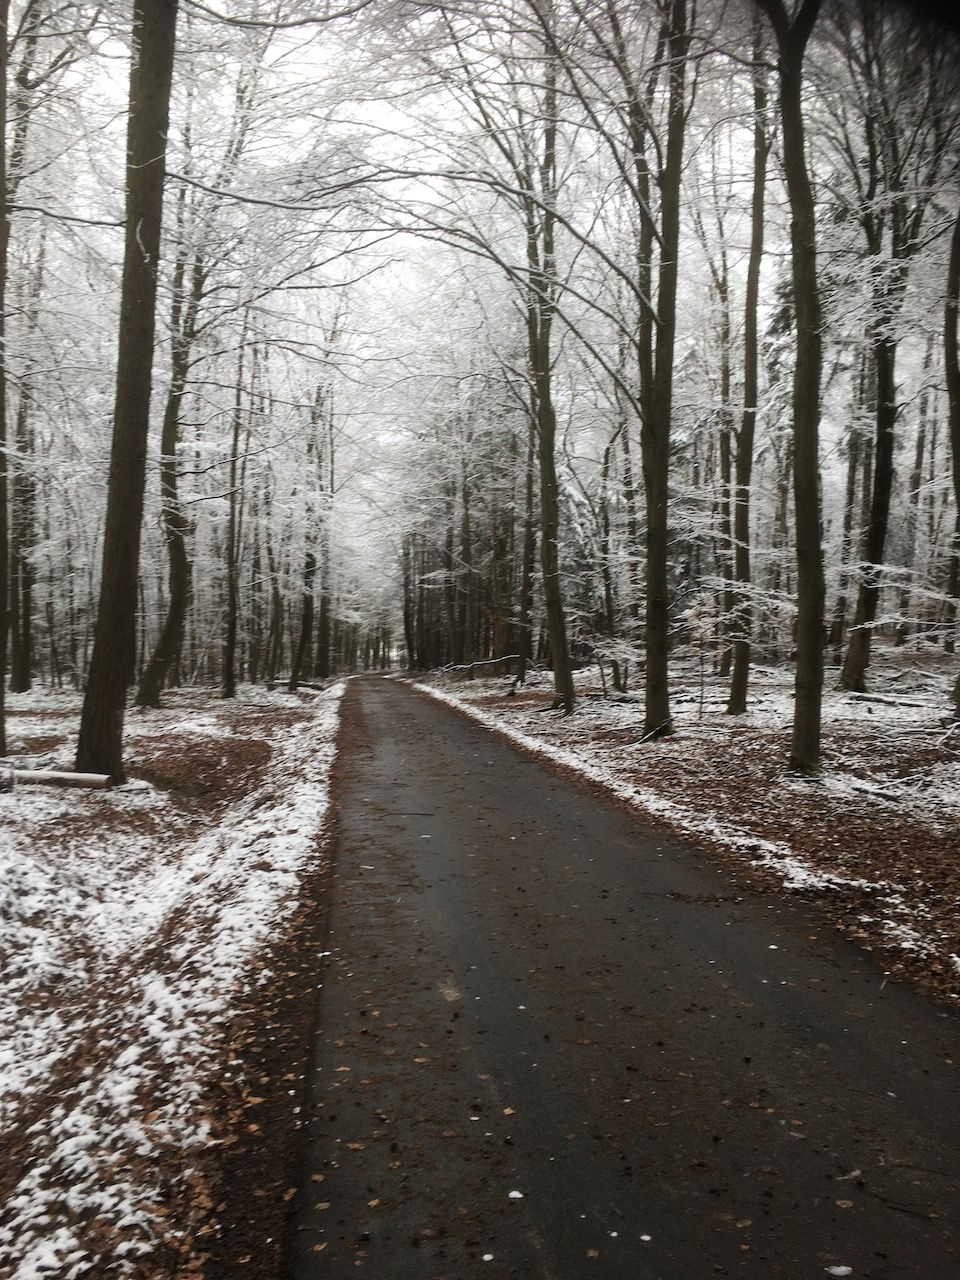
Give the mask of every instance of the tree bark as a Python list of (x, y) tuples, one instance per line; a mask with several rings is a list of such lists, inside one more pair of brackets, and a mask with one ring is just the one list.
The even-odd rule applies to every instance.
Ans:
[(816, 773), (820, 764), (823, 667), (824, 571), (822, 552), (819, 468), (820, 389), (822, 366), (822, 321), (816, 262), (816, 232), (814, 200), (805, 157), (805, 129), (802, 105), (802, 71), (805, 52), (822, 0), (802, 0), (791, 20), (782, 0), (757, 0), (771, 22), (778, 43), (783, 162), (791, 213), (792, 276), (797, 336), (792, 398), (797, 581), (797, 607), (795, 704), (790, 761), (791, 770)]
[(77, 771), (106, 773), (119, 782), (125, 778), (122, 738), (127, 688), (134, 676), (138, 566), (144, 494), (164, 176), (177, 9), (176, 0), (133, 0), (133, 54), (130, 83), (127, 153), (125, 238), (113, 432), (107, 496), (100, 593), (94, 643), (83, 706), (76, 761)]
[(7, 120), (7, 64), (9, 0), (0, 0), (0, 755), (6, 755), (6, 676), (9, 616), (9, 515), (8, 494), (9, 472), (7, 445), (7, 375), (5, 314), (10, 223), (7, 202), (6, 142)]
[[(168, 671), (177, 663), (182, 645), (184, 624), (189, 605), (192, 585), (192, 571), (187, 548), (190, 525), (179, 499), (178, 454), (181, 409), (186, 389), (190, 352), (195, 334), (197, 314), (206, 277), (199, 256), (194, 262), (190, 294), (182, 319), (180, 313), (182, 302), (175, 287), (174, 314), (174, 339), (170, 385), (166, 402), (161, 438), (160, 476), (163, 531), (168, 554), (168, 580), (169, 598), (165, 620), (159, 639), (141, 677), (136, 702), (138, 706), (157, 707)], [(183, 269), (176, 274), (182, 287)]]
[(240, 501), (238, 490), (240, 479), (239, 458), (248, 316), (245, 315), (241, 332), (234, 395), (231, 437), (231, 449), (228, 473), (229, 503), (225, 553), (225, 619), (222, 651), (221, 696), (225, 699), (236, 697), (236, 655), (239, 607)]
[[(14, 434), (16, 457), (10, 489), (9, 599), (10, 611), (11, 671), (10, 686), (11, 692), (27, 692), (32, 686), (34, 649), (33, 640), (33, 592), (35, 581), (34, 561), (36, 542), (37, 484), (32, 464), (35, 452), (35, 438), (33, 426), (33, 359), (28, 359), (26, 370), (21, 374)], [(37, 332), (46, 258), (46, 237), (42, 233), (25, 316), (26, 337), (32, 341)]]
[(758, 310), (760, 275), (764, 244), (765, 190), (769, 144), (767, 121), (767, 90), (766, 75), (762, 65), (763, 45), (759, 22), (756, 23), (754, 41), (753, 97), (754, 101), (754, 156), (751, 210), (751, 233), (744, 307), (744, 357), (743, 408), (737, 443), (734, 507), (734, 569), (737, 586), (734, 601), (735, 628), (730, 692), (727, 710), (730, 715), (746, 713), (753, 626), (753, 609), (749, 595), (752, 579), (750, 537), (750, 504), (758, 394)]
[(905, 531), (905, 565), (909, 574), (908, 582), (901, 592), (899, 611), (900, 617), (897, 633), (897, 645), (904, 643), (911, 632), (912, 589), (917, 576), (917, 532), (918, 528), (930, 399), (930, 381), (933, 364), (934, 338), (932, 334), (928, 337), (923, 364), (923, 382), (919, 398), (917, 430), (914, 452), (914, 459), (908, 486), (908, 502)]
[(880, 338), (873, 345), (876, 405), (876, 424), (873, 463), (873, 478), (869, 515), (863, 547), (864, 558), (861, 564), (857, 607), (840, 676), (840, 686), (846, 690), (865, 693), (865, 675), (869, 663), (872, 634), (880, 596), (880, 580), (888, 526), (894, 467), (895, 424), (897, 415), (895, 369), (896, 347), (892, 339)]
[[(958, 351), (958, 312), (960, 308), (960, 208), (958, 208), (953, 229), (948, 267), (946, 299), (943, 324), (944, 362), (948, 400), (948, 418), (952, 460), (952, 474), (955, 508), (960, 513), (960, 355)], [(958, 675), (954, 691), (954, 710), (956, 717), (960, 720), (960, 675)], [(960, 528), (954, 528), (954, 554), (960, 544)]]
[(855, 425), (847, 438), (847, 467), (844, 508), (842, 518), (840, 556), (840, 579), (831, 622), (828, 643), (836, 659), (839, 664), (846, 624), (847, 608), (847, 577), (849, 570), (848, 561), (851, 547), (856, 490), (856, 482), (860, 459), (861, 442), (858, 429)]
[(540, 169), (543, 204), (538, 225), (538, 212), (532, 200), (526, 202), (527, 252), (530, 277), (527, 308), (528, 352), (534, 397), (540, 479), (540, 557), (554, 687), (554, 705), (571, 715), (575, 700), (560, 574), (559, 543), (559, 492), (556, 465), (556, 418), (552, 390), (552, 327), (556, 302), (555, 261), (556, 140), (557, 120), (555, 69), (549, 62), (545, 74), (544, 132)]
[(287, 691), (294, 693), (308, 665), (309, 653), (313, 630), (314, 608), (314, 583), (317, 567), (316, 555), (312, 549), (307, 551), (305, 558), (302, 585), (302, 609), (300, 630), (291, 665), (291, 671)]
[(533, 580), (536, 551), (536, 533), (534, 519), (535, 437), (534, 426), (532, 420), (529, 427), (524, 489), (524, 517), (522, 555), (519, 595), (519, 613), (517, 650), (519, 655), (517, 683), (524, 684), (528, 665), (533, 657), (532, 627), (533, 595)]
[(646, 594), (645, 739), (672, 733), (668, 678), (669, 634), (668, 531), (668, 493), (680, 228), (680, 196), (686, 113), (686, 59), (690, 41), (686, 0), (670, 0), (667, 12), (666, 48), (669, 61), (669, 101), (665, 156), (660, 181), (660, 261), (658, 277), (656, 338), (652, 379), (641, 428), (641, 445), (645, 486), (647, 535)]

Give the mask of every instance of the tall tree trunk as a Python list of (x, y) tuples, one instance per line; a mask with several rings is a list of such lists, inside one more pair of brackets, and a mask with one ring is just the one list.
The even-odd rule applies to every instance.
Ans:
[(292, 693), (296, 692), (299, 683), (309, 664), (309, 652), (313, 630), (314, 608), (314, 584), (317, 566), (316, 555), (310, 548), (305, 555), (301, 595), (302, 601), (301, 626), (292, 659), (288, 690)]
[(33, 431), (30, 419), (31, 402), (30, 393), (25, 385), (21, 387), (17, 413), (15, 434), (17, 457), (11, 488), (10, 562), (9, 585), (11, 658), (10, 688), (12, 692), (26, 692), (32, 688), (33, 648), (33, 592), (35, 577), (34, 565), (36, 508), (36, 482), (28, 460), (33, 452)]
[(758, 308), (760, 275), (764, 244), (765, 188), (769, 146), (766, 73), (762, 66), (763, 40), (759, 21), (755, 25), (753, 87), (754, 113), (754, 156), (751, 210), (751, 233), (744, 307), (744, 357), (743, 408), (737, 443), (734, 507), (734, 568), (737, 586), (734, 605), (735, 632), (730, 693), (727, 709), (729, 714), (742, 714), (746, 712), (753, 627), (753, 610), (750, 598), (751, 576), (750, 503), (758, 393)]
[(669, 634), (668, 533), (668, 491), (680, 226), (680, 196), (686, 113), (686, 59), (690, 41), (686, 0), (670, 0), (666, 11), (668, 26), (666, 45), (669, 64), (669, 98), (666, 147), (660, 182), (660, 258), (657, 295), (657, 319), (653, 374), (641, 434), (646, 501), (647, 558), (646, 563), (646, 644), (644, 737), (655, 738), (672, 732), (668, 679)]
[(407, 533), (403, 535), (401, 551), (401, 561), (403, 596), (403, 604), (402, 611), (407, 670), (411, 671), (417, 669), (417, 632), (418, 628), (417, 609), (417, 594), (415, 588), (415, 575), (413, 541), (413, 534)]
[(225, 607), (224, 634), (222, 650), (221, 696), (225, 699), (236, 697), (236, 657), (239, 602), (240, 508), (240, 444), (243, 404), (244, 372), (248, 318), (245, 314), (241, 333), (234, 396), (228, 476), (228, 520), (225, 550)]
[(554, 687), (554, 705), (571, 715), (575, 700), (560, 574), (559, 541), (560, 516), (558, 479), (556, 468), (556, 425), (552, 380), (552, 328), (555, 309), (556, 149), (557, 127), (556, 72), (552, 56), (548, 55), (545, 77), (544, 128), (540, 170), (543, 207), (539, 214), (532, 200), (527, 204), (527, 247), (530, 272), (530, 295), (527, 312), (531, 381), (535, 396), (540, 482), (540, 557)]
[(519, 685), (525, 682), (527, 667), (533, 656), (532, 630), (533, 590), (533, 577), (536, 552), (536, 535), (534, 519), (535, 441), (535, 430), (532, 419), (529, 426), (527, 457), (525, 471), (523, 540), (519, 595), (518, 652), (519, 657), (517, 681)]
[(460, 665), (463, 661), (463, 653), (460, 641), (462, 636), (458, 623), (457, 595), (458, 591), (458, 577), (455, 558), (455, 531), (454, 522), (456, 502), (456, 490), (454, 484), (446, 486), (447, 498), (447, 516), (443, 551), (445, 572), (444, 577), (444, 596), (448, 654), (446, 659), (455, 665)]
[(136, 700), (138, 706), (159, 706), (161, 692), (170, 669), (177, 663), (182, 645), (184, 625), (192, 590), (192, 571), (187, 547), (190, 525), (179, 498), (178, 455), (181, 411), (186, 389), (190, 354), (195, 334), (197, 314), (204, 288), (205, 272), (199, 256), (193, 266), (189, 298), (183, 302), (184, 264), (179, 262), (175, 278), (173, 326), (174, 332), (171, 375), (162, 428), (160, 465), (161, 515), (168, 560), (169, 599), (165, 620), (157, 643), (141, 677)]
[(920, 393), (913, 465), (911, 471), (908, 488), (908, 503), (905, 530), (905, 566), (909, 575), (908, 581), (901, 593), (899, 610), (900, 618), (897, 633), (897, 645), (904, 643), (911, 631), (910, 613), (912, 606), (912, 589), (917, 576), (917, 539), (930, 399), (930, 380), (933, 364), (934, 340), (930, 334), (925, 351), (923, 366), (923, 383)]
[[(944, 362), (948, 400), (949, 435), (952, 455), (952, 473), (955, 508), (960, 514), (960, 355), (958, 351), (958, 311), (960, 307), (960, 207), (954, 221), (949, 260), (943, 330), (944, 348)], [(954, 691), (954, 710), (956, 717), (960, 720), (960, 675), (958, 675)], [(960, 523), (954, 532), (954, 555), (960, 545)]]
[[(35, 449), (33, 422), (33, 360), (28, 357), (27, 366), (21, 375), (15, 429), (16, 458), (11, 483), (9, 588), (10, 592), (11, 692), (27, 692), (32, 686), (33, 646), (33, 591), (35, 580), (34, 560), (36, 540), (37, 484), (32, 465)], [(46, 237), (42, 233), (25, 316), (26, 337), (29, 341), (36, 335), (46, 259)]]
[(465, 468), (461, 480), (461, 527), (460, 534), (461, 560), (463, 567), (463, 583), (460, 595), (461, 603), (458, 625), (461, 633), (464, 661), (468, 663), (475, 661), (478, 656), (476, 630), (477, 602), (476, 596), (478, 577), (474, 574), (473, 557), (473, 537), (470, 502), (469, 478)]
[(817, 772), (820, 764), (823, 667), (824, 571), (822, 551), (819, 470), (820, 389), (822, 366), (822, 319), (816, 267), (816, 231), (814, 201), (805, 157), (805, 130), (802, 103), (802, 68), (806, 49), (822, 0), (801, 0), (791, 19), (782, 0), (757, 0), (773, 27), (778, 43), (783, 160), (791, 214), (793, 296), (797, 335), (793, 385), (794, 484), (797, 570), (797, 611), (795, 701), (790, 768), (802, 772)]
[(127, 688), (134, 675), (136, 635), (137, 579), (144, 494), (164, 176), (177, 9), (176, 0), (134, 0), (132, 61), (127, 144), (125, 244), (122, 281), (114, 421), (107, 496), (100, 593), (94, 643), (83, 706), (76, 760), (77, 771), (107, 773), (117, 781), (125, 779), (122, 738)]
[(574, 693), (560, 578), (559, 549), (559, 497), (555, 454), (556, 420), (550, 383), (549, 343), (548, 339), (537, 344), (535, 379), (537, 390), (538, 453), (540, 474), (540, 503), (541, 509), (540, 552), (544, 600), (550, 644), (550, 654), (553, 671), (555, 705), (569, 715), (574, 709)]
[(847, 585), (848, 563), (851, 548), (856, 492), (856, 483), (860, 460), (861, 442), (859, 430), (855, 424), (849, 434), (847, 442), (847, 467), (844, 508), (842, 517), (841, 540), (839, 559), (840, 567), (840, 579), (830, 627), (828, 645), (834, 651), (836, 662), (839, 662), (845, 632), (847, 611)]
[(857, 606), (840, 677), (841, 688), (862, 693), (865, 689), (865, 675), (869, 663), (872, 633), (880, 597), (880, 581), (887, 533), (894, 468), (894, 431), (897, 414), (895, 369), (896, 347), (892, 340), (880, 337), (873, 345), (876, 409), (876, 426), (869, 516), (864, 539)]
[(0, 0), (0, 755), (6, 754), (6, 678), (9, 599), (8, 594), (9, 572), (9, 520), (8, 489), (9, 473), (7, 443), (7, 362), (5, 321), (10, 223), (7, 205), (6, 139), (7, 125), (7, 60), (9, 0)]
[(640, 605), (643, 587), (643, 576), (640, 569), (641, 552), (637, 503), (637, 488), (635, 478), (629, 423), (625, 422), (621, 437), (621, 456), (623, 495), (626, 514), (626, 529), (629, 563), (628, 578), (631, 588), (627, 608), (627, 614), (630, 621), (630, 639), (635, 640), (640, 610)]
[(322, 680), (328, 679), (332, 673), (330, 652), (331, 632), (331, 555), (329, 535), (327, 527), (328, 512), (325, 512), (321, 522), (318, 571), (319, 577), (319, 601), (315, 668), (317, 676)]
[(271, 544), (267, 542), (267, 553), (270, 583), (270, 616), (267, 646), (267, 657), (265, 673), (265, 682), (268, 688), (272, 688), (276, 680), (282, 665), (283, 653), (283, 598), (279, 581), (279, 572)]

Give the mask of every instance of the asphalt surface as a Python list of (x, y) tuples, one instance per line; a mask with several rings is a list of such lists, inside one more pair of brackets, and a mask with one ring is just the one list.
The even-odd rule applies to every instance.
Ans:
[(773, 1280), (843, 1275), (901, 1280), (959, 1280), (960, 1270), (960, 1018), (885, 980), (880, 969), (800, 901), (746, 889), (711, 856), (671, 839), (398, 681), (364, 678), (348, 692), (328, 942), (318, 977), (319, 1025), (296, 1211), (287, 1240), (285, 1280), (494, 1278), (681, 1280), (728, 1276)]

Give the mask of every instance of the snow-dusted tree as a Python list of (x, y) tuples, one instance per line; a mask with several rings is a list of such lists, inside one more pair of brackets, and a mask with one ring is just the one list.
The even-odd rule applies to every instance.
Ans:
[(7, 409), (7, 369), (5, 327), (9, 235), (9, 216), (7, 206), (7, 177), (6, 154), (7, 122), (7, 64), (9, 0), (0, 0), (0, 756), (6, 753), (6, 673), (9, 620), (8, 578), (9, 574), (9, 484)]
[(796, 327), (796, 349), (793, 380), (793, 459), (797, 569), (797, 607), (795, 704), (790, 763), (792, 769), (809, 773), (819, 769), (823, 670), (824, 569), (821, 542), (821, 510), (819, 488), (819, 438), (822, 355), (821, 310), (816, 255), (816, 224), (813, 194), (807, 162), (802, 90), (804, 58), (820, 6), (820, 0), (799, 0), (791, 13), (783, 0), (756, 0), (771, 22), (778, 49), (779, 95), (783, 167), (791, 209), (793, 304)]
[(127, 688), (135, 676), (137, 585), (152, 377), (156, 293), (163, 203), (163, 189), (177, 11), (176, 0), (134, 0), (128, 134), (126, 224), (113, 434), (98, 614), (77, 749), (76, 768), (81, 771), (104, 772), (120, 782), (124, 777), (122, 738)]
[(751, 491), (759, 394), (759, 323), (760, 277), (764, 243), (765, 193), (771, 132), (768, 116), (768, 94), (762, 29), (758, 20), (754, 25), (752, 81), (753, 101), (753, 165), (750, 207), (750, 233), (743, 315), (743, 368), (741, 417), (736, 439), (733, 515), (732, 521), (734, 573), (735, 579), (731, 684), (727, 711), (732, 714), (743, 714), (746, 710), (754, 616), (752, 603), (751, 534)]
[[(953, 224), (949, 254), (943, 326), (944, 365), (946, 378), (949, 430), (952, 464), (953, 495), (955, 504), (954, 555), (960, 555), (960, 352), (958, 348), (958, 315), (960, 311), (960, 208), (958, 208)], [(960, 721), (960, 673), (958, 675), (954, 691), (954, 715)]]
[(869, 356), (869, 400), (875, 409), (869, 513), (864, 533), (855, 615), (840, 677), (844, 688), (863, 691), (881, 590), (893, 487), (896, 432), (900, 409), (896, 363), (903, 330), (901, 317), (912, 263), (923, 247), (921, 235), (925, 216), (943, 180), (960, 157), (960, 109), (956, 63), (959, 47), (940, 29), (899, 9), (878, 7), (863, 0), (849, 0), (832, 11), (832, 24), (847, 83), (824, 98), (833, 105), (833, 140), (845, 181), (833, 184), (834, 215), (858, 224), (863, 236), (866, 303), (865, 341)]
[[(645, 498), (645, 737), (652, 738), (671, 732), (668, 675), (670, 616), (668, 490), (676, 341), (682, 182), (687, 118), (693, 94), (687, 77), (693, 13), (685, 0), (668, 0), (653, 7), (572, 0), (571, 9), (577, 24), (558, 54), (568, 96), (582, 109), (628, 206), (635, 235), (630, 272), (620, 267), (618, 277), (630, 297), (629, 318), (619, 324), (637, 371), (629, 382), (619, 379), (619, 388), (639, 417)], [(578, 241), (586, 252), (600, 252), (609, 265), (611, 259), (583, 216)], [(616, 360), (606, 364), (616, 378)]]

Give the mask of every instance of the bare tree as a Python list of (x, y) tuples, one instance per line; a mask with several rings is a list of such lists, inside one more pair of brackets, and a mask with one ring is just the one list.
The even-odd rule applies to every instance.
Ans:
[(866, 339), (872, 366), (871, 400), (875, 407), (872, 480), (854, 620), (839, 680), (844, 688), (863, 692), (880, 597), (894, 477), (894, 457), (899, 406), (896, 366), (900, 337), (900, 320), (912, 262), (920, 250), (923, 220), (955, 145), (960, 116), (954, 101), (956, 45), (924, 22), (861, 0), (838, 8), (833, 17), (855, 104), (853, 127), (842, 109), (837, 141), (853, 192), (845, 212), (860, 225), (864, 238), (869, 295)]
[(10, 0), (0, 0), (0, 755), (6, 754), (6, 715), (5, 698), (9, 601), (8, 596), (9, 550), (9, 534), (7, 420), (7, 363), (5, 337), (6, 294), (9, 238), (9, 217), (7, 205), (6, 144), (7, 112), (7, 32)]
[(127, 689), (133, 678), (136, 650), (137, 585), (151, 391), (156, 301), (167, 138), (178, 0), (134, 0), (127, 142), (126, 219), (112, 446), (109, 473), (99, 603), (93, 649), (83, 706), (76, 761), (78, 771), (107, 773), (117, 782), (124, 780), (123, 729)]
[[(954, 535), (954, 556), (960, 554), (960, 355), (958, 351), (958, 314), (960, 310), (960, 208), (958, 208), (953, 225), (949, 256), (943, 326), (944, 363), (948, 400), (948, 415), (952, 465), (953, 494), (957, 512)], [(960, 720), (960, 675), (958, 675), (954, 690), (954, 715)]]
[(730, 694), (727, 710), (731, 714), (743, 714), (746, 710), (753, 625), (753, 612), (749, 592), (751, 583), (750, 528), (750, 502), (759, 389), (758, 368), (758, 313), (760, 274), (764, 239), (764, 203), (768, 156), (770, 145), (766, 73), (763, 63), (763, 40), (759, 22), (755, 28), (753, 58), (754, 149), (750, 244), (744, 305), (743, 406), (736, 451), (736, 481), (733, 518), (735, 575), (737, 584), (735, 600), (735, 632)]
[(792, 395), (797, 573), (797, 608), (795, 702), (790, 767), (801, 772), (815, 772), (820, 765), (823, 665), (824, 571), (821, 538), (821, 509), (819, 487), (819, 435), (822, 356), (821, 309), (817, 272), (815, 207), (805, 151), (806, 141), (802, 97), (803, 67), (806, 50), (822, 0), (800, 0), (790, 14), (783, 0), (756, 0), (771, 22), (778, 46), (779, 93), (783, 162), (791, 213), (793, 301), (796, 324), (796, 352)]

